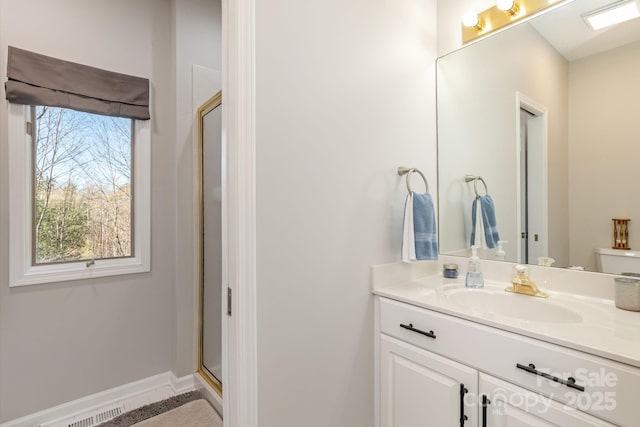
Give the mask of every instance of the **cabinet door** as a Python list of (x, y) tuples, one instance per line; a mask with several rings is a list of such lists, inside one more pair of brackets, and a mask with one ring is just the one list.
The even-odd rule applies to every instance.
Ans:
[(479, 374), (480, 412), (480, 427), (548, 427), (552, 426), (565, 427), (616, 427), (611, 424), (569, 407), (533, 392), (481, 373)]
[(478, 371), (385, 335), (380, 334), (380, 413), (381, 427), (442, 427), (456, 426), (477, 427), (477, 372)]

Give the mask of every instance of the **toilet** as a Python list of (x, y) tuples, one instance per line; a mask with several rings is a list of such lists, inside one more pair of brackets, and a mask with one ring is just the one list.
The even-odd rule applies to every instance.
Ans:
[(627, 273), (640, 274), (640, 251), (614, 249), (608, 248), (595, 248), (596, 255), (597, 271), (600, 272), (614, 274), (622, 274)]

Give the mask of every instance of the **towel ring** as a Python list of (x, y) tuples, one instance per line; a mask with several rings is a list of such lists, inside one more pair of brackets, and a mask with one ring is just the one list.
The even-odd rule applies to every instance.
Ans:
[(478, 190), (478, 181), (480, 181), (484, 187), (485, 195), (489, 194), (488, 193), (488, 189), (486, 183), (482, 177), (478, 176), (466, 175), (465, 178), (465, 182), (475, 181), (474, 182), (474, 190), (476, 197), (480, 197)]
[(410, 178), (412, 173), (414, 172), (418, 173), (421, 177), (425, 185), (425, 192), (428, 193), (429, 191), (429, 186), (426, 178), (420, 170), (413, 168), (402, 167), (398, 167), (398, 174), (402, 176), (402, 175), (406, 175), (406, 184), (408, 192), (412, 193), (410, 182)]

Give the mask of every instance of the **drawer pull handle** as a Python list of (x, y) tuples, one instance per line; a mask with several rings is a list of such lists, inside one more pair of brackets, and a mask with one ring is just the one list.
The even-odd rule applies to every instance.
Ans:
[(517, 368), (521, 369), (526, 371), (543, 377), (550, 380), (564, 385), (571, 388), (584, 392), (585, 388), (575, 383), (575, 379), (572, 377), (570, 377), (566, 380), (565, 380), (537, 370), (534, 364), (530, 364), (527, 366), (517, 363)]
[(411, 325), (411, 323), (407, 325), (405, 324), (400, 324), (400, 327), (404, 328), (411, 331), (421, 334), (434, 339), (436, 338), (436, 336), (432, 330), (428, 332), (427, 332), (414, 328), (412, 323)]
[(467, 422), (468, 418), (464, 413), (464, 397), (467, 392), (468, 394), (468, 389), (461, 382), (460, 387), (460, 427), (464, 427), (465, 422), (466, 420)]
[(487, 409), (491, 402), (486, 395), (482, 394), (482, 427), (486, 427), (487, 425)]

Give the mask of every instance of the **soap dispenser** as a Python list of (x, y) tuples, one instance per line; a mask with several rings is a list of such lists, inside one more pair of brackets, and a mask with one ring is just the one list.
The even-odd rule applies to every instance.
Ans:
[(538, 265), (541, 266), (548, 267), (552, 266), (553, 263), (555, 263), (555, 259), (548, 257), (540, 256), (542, 257), (538, 257)]
[(504, 261), (505, 259), (506, 254), (503, 248), (503, 244), (508, 242), (509, 241), (500, 240), (497, 242), (498, 246), (498, 247), (495, 254), (495, 259), (499, 261)]
[(478, 246), (471, 246), (472, 251), (472, 255), (469, 260), (465, 283), (465, 286), (471, 288), (481, 288), (484, 286), (484, 282), (483, 275), (480, 268), (480, 260), (477, 253)]

